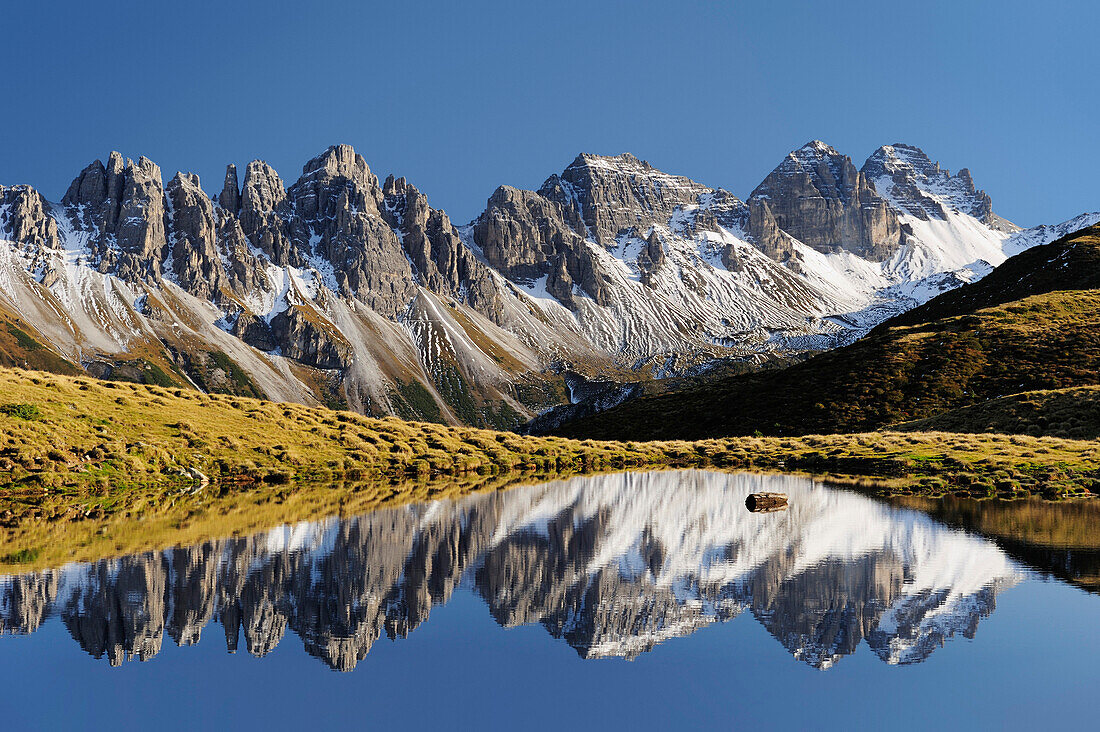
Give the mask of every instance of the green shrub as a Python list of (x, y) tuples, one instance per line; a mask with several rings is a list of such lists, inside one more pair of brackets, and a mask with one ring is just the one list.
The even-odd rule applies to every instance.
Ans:
[(37, 419), (42, 415), (37, 405), (20, 403), (7, 403), (0, 406), (0, 412), (8, 416), (21, 419), (28, 420)]
[(36, 548), (29, 549), (25, 548), (15, 552), (7, 554), (0, 558), (0, 563), (7, 564), (20, 564), (29, 563), (35, 561), (41, 552)]

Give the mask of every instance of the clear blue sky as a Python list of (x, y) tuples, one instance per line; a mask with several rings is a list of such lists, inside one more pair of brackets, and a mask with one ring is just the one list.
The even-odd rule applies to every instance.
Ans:
[(277, 2), (40, 2), (4, 3), (0, 183), (29, 182), (57, 200), (81, 167), (115, 148), (131, 158), (144, 154), (160, 164), (167, 178), (179, 168), (199, 173), (208, 191), (219, 191), (225, 163), (264, 158), (292, 183), (306, 160), (337, 141), (355, 145), (376, 173), (404, 175), (461, 224), (477, 214), (497, 184), (536, 187), (581, 151), (609, 154), (630, 151), (669, 171), (745, 196), (789, 150), (817, 137), (862, 162), (878, 145), (900, 141), (918, 145), (950, 169), (969, 167), (999, 213), (1024, 225), (1059, 221), (1100, 206), (1100, 42), (1100, 4), (1091, 1), (909, 2), (573, 2)]

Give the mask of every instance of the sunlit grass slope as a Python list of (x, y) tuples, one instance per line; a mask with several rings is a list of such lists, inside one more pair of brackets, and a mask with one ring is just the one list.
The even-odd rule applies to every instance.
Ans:
[(262, 495), (287, 495), (302, 484), (348, 481), (378, 485), (380, 498), (415, 490), (417, 498), (431, 498), (432, 490), (402, 481), (448, 478), (459, 494), (486, 476), (552, 474), (640, 467), (712, 466), (725, 469), (801, 471), (871, 477), (901, 491), (1008, 496), (1039, 493), (1050, 496), (1079, 495), (1098, 490), (1100, 442), (1019, 436), (881, 433), (780, 438), (749, 437), (693, 442), (606, 442), (527, 437), (510, 433), (363, 417), (352, 413), (201, 392), (0, 368), (0, 521), (10, 529), (27, 521), (79, 520), (113, 515), (143, 518), (178, 505), (181, 512), (198, 497), (252, 489)]

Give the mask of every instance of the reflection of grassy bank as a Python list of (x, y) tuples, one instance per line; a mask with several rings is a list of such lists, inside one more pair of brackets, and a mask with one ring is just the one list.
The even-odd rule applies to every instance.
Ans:
[(935, 500), (919, 497), (891, 498), (891, 503), (920, 510), (944, 523), (977, 533), (994, 540), (1010, 553), (1026, 563), (1092, 591), (1100, 591), (1100, 501), (1070, 501), (1052, 502), (1035, 499), (1016, 501), (979, 501), (951, 497)]
[(0, 574), (46, 567), (56, 567), (70, 561), (92, 561), (107, 557), (193, 544), (215, 537), (253, 534), (278, 525), (335, 516), (351, 516), (402, 504), (461, 497), (476, 492), (502, 489), (538, 480), (520, 473), (501, 476), (468, 476), (452, 479), (358, 482), (305, 482), (261, 489), (240, 485), (227, 485), (217, 489), (193, 492), (190, 488), (156, 488), (128, 490), (126, 510), (110, 514), (101, 512), (74, 520), (24, 520), (0, 529)]
[(1032, 545), (1050, 548), (1100, 550), (1100, 502), (1088, 501), (1051, 502), (1039, 500), (981, 502), (950, 497), (940, 500), (913, 497), (896, 499), (892, 502), (916, 508), (942, 521), (993, 537), (1014, 537), (1025, 540)]
[[(1, 369), (0, 384), (0, 525), (30, 537), (37, 526), (57, 522), (80, 524), (115, 517), (145, 521), (180, 522), (226, 498), (271, 507), (272, 517), (292, 505), (341, 506), (343, 501), (360, 501), (365, 510), (398, 496), (404, 501), (432, 497), (435, 490), (458, 494), (485, 483), (487, 476), (515, 477), (630, 468), (711, 466), (726, 469), (825, 473), (861, 476), (899, 492), (1003, 497), (1042, 494), (1052, 497), (1100, 492), (1100, 443), (1049, 438), (935, 433), (881, 433), (780, 438), (735, 438), (697, 442), (606, 442), (524, 437), (515, 434), (364, 417), (356, 414), (193, 391)], [(30, 540), (14, 542), (13, 533), (0, 549), (0, 556), (43, 546)], [(361, 487), (337, 491), (316, 486), (336, 481)]]

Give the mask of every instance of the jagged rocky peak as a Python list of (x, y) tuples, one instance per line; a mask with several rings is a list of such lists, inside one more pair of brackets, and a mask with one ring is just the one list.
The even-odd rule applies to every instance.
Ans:
[(640, 234), (654, 222), (665, 223), (678, 207), (695, 204), (700, 195), (709, 193), (710, 189), (688, 178), (665, 173), (631, 154), (625, 153), (616, 156), (580, 155), (559, 175), (551, 176), (539, 190), (540, 194), (576, 212), (587, 227), (587, 234), (600, 244), (607, 246), (613, 245), (620, 234), (633, 227)]
[(967, 214), (998, 230), (1010, 232), (1017, 231), (1018, 227), (993, 213), (991, 199), (984, 191), (976, 189), (970, 171), (964, 168), (954, 175), (932, 160), (918, 147), (896, 143), (880, 147), (868, 159), (860, 170), (873, 184), (882, 196), (903, 212), (923, 220), (945, 219), (950, 212)]
[(389, 175), (383, 186), (384, 209), (391, 226), (400, 233), (402, 245), (414, 267), (420, 283), (434, 292), (456, 297), (464, 292), (474, 292), (473, 288), (464, 288), (464, 284), (481, 283), (489, 278), (488, 272), (464, 246), (459, 232), (444, 211), (430, 207), (426, 196), (404, 178)]
[(144, 156), (136, 161), (123, 158), (118, 152), (111, 152), (105, 165), (98, 160), (86, 167), (70, 186), (62, 201), (75, 228), (94, 233), (88, 242), (100, 271), (113, 273), (124, 279), (159, 281), (165, 246), (166, 208), (163, 180), (159, 166)]
[(351, 210), (377, 216), (382, 199), (377, 177), (372, 173), (364, 158), (348, 145), (331, 146), (323, 153), (304, 164), (302, 177), (292, 186), (291, 194), (295, 202), (296, 211), (305, 218), (336, 215), (337, 210)]
[(83, 207), (89, 209), (83, 213), (99, 216), (106, 227), (112, 228), (117, 224), (118, 208), (121, 202), (124, 183), (123, 173), (125, 166), (121, 154), (113, 150), (109, 155), (106, 165), (98, 159), (89, 164), (73, 181), (62, 200), (65, 206)]
[(383, 186), (383, 196), (389, 197), (404, 194), (408, 184), (405, 177), (396, 177), (392, 174), (387, 176)]
[(473, 237), (489, 264), (511, 279), (522, 281), (537, 279), (547, 273), (553, 260), (566, 250), (582, 246), (584, 226), (574, 210), (564, 208), (561, 202), (537, 193), (502, 185), (489, 198), (485, 210), (472, 226)]
[(237, 214), (240, 209), (241, 196), (239, 186), (236, 166), (230, 163), (227, 167), (222, 191), (219, 195), (218, 200), (219, 206), (226, 211), (230, 213)]
[(136, 165), (127, 159), (126, 174), (119, 214), (117, 243), (122, 251), (158, 261), (161, 247), (164, 241), (164, 225), (165, 215), (163, 182), (160, 167), (142, 155)]
[[(289, 204), (281, 212), (281, 231), (290, 241), (286, 263), (296, 267), (330, 272), (329, 287), (355, 296), (386, 317), (395, 317), (404, 310), (416, 287), (412, 271), (397, 234), (382, 214), (383, 194), (377, 180), (362, 157), (348, 145), (336, 145), (306, 163), (301, 178), (285, 192)], [(245, 230), (255, 245), (255, 240), (246, 225)]]
[(586, 235), (595, 236), (582, 217), (570, 184), (554, 176), (538, 193), (502, 186), (490, 197), (486, 210), (472, 225), (473, 239), (490, 265), (512, 280), (528, 284), (545, 277), (545, 290), (569, 309), (575, 306), (575, 286), (602, 305), (608, 302), (607, 278), (597, 257), (586, 242)]
[(273, 262), (281, 266), (288, 264), (291, 256), (289, 241), (285, 223), (277, 212), (287, 199), (287, 191), (277, 172), (263, 160), (253, 160), (246, 166), (239, 201), (239, 225), (246, 238)]
[(253, 160), (246, 166), (241, 196), (240, 206), (242, 211), (272, 211), (286, 198), (286, 189), (277, 172), (265, 162), (260, 160)]
[(814, 140), (789, 154), (752, 193), (749, 199), (751, 233), (771, 256), (786, 250), (785, 241), (774, 229), (779, 229), (819, 251), (826, 252), (848, 250), (870, 259), (880, 261), (888, 257), (901, 243), (901, 227), (896, 215), (878, 193), (865, 175), (855, 168), (850, 158), (823, 142)]
[(377, 179), (371, 172), (364, 158), (355, 151), (352, 146), (345, 144), (331, 146), (322, 154), (312, 159), (303, 166), (303, 177), (318, 175), (331, 178), (342, 177), (352, 180), (369, 182), (372, 186), (377, 186)]
[[(608, 248), (617, 247), (622, 236), (646, 237), (654, 224), (666, 227), (677, 210), (702, 208), (701, 203), (715, 198), (715, 191), (686, 178), (665, 173), (628, 153), (615, 156), (584, 154), (579, 155), (561, 174), (549, 177), (536, 193), (501, 185), (489, 199), (485, 211), (471, 226), (472, 237), (490, 265), (512, 280), (528, 283), (544, 278), (545, 291), (568, 308), (574, 308), (576, 294), (585, 293), (601, 306), (610, 303), (611, 278), (587, 239)], [(709, 218), (730, 213), (718, 205)], [(661, 258), (654, 249), (650, 264)]]
[(122, 209), (125, 205), (133, 214), (138, 205), (164, 191), (160, 167), (142, 155), (136, 164), (132, 159), (125, 159), (115, 150), (109, 154), (106, 165), (97, 159), (87, 166), (70, 185), (61, 202), (66, 206), (80, 209), (77, 223), (89, 229), (97, 225), (113, 232), (119, 226), (125, 224)]
[(217, 221), (213, 203), (203, 190), (198, 176), (192, 173), (177, 173), (168, 183), (166, 194), (171, 206), (171, 216), (169, 222), (169, 251), (166, 258), (168, 269), (180, 284), (193, 294), (212, 300), (217, 298), (221, 288), (224, 271), (217, 250)]
[(26, 185), (19, 185), (10, 187), (0, 186), (0, 237), (18, 243), (25, 249), (37, 254), (45, 249), (56, 248), (59, 242), (56, 222), (49, 214), (50, 206), (36, 189)]

